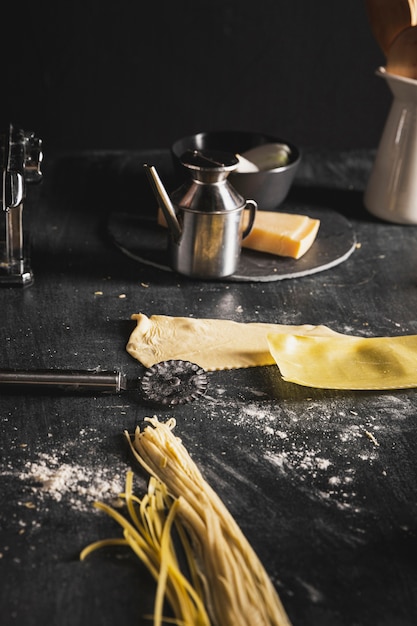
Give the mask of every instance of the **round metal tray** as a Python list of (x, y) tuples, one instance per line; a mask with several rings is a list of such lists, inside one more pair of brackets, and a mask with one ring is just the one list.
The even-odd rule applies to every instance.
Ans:
[[(316, 240), (304, 256), (297, 260), (254, 251), (243, 248), (236, 274), (220, 280), (230, 282), (266, 282), (303, 277), (332, 268), (348, 259), (356, 248), (356, 237), (350, 222), (342, 215), (332, 210), (312, 208), (302, 213), (321, 220), (320, 227)], [(139, 215), (114, 212), (108, 218), (108, 231), (116, 246), (131, 258), (141, 263), (155, 267), (165, 271), (173, 271), (170, 266), (167, 248), (169, 234), (166, 229), (157, 224), (155, 218), (149, 219)]]

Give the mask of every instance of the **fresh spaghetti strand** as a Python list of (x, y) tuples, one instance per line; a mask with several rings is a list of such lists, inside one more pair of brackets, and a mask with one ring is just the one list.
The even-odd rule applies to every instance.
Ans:
[(176, 421), (172, 419), (163, 424), (156, 417), (145, 419), (149, 423), (142, 431), (137, 427), (133, 437), (125, 433), (135, 457), (148, 472), (164, 484), (169, 494), (178, 501), (178, 517), (190, 536), (197, 569), (201, 577), (204, 590), (206, 607), (214, 626), (256, 625), (261, 626), (290, 626), (290, 622), (279, 597), (260, 561), (235, 521), (218, 496), (205, 480), (180, 440), (172, 432)]
[[(201, 594), (199, 583), (195, 570), (190, 582), (182, 572), (172, 538), (172, 530), (175, 523), (180, 500), (174, 500), (168, 493), (166, 486), (155, 477), (151, 477), (148, 487), (148, 492), (141, 500), (133, 494), (133, 473), (127, 472), (125, 491), (121, 496), (126, 502), (126, 507), (130, 520), (111, 507), (101, 502), (96, 502), (95, 506), (102, 510), (115, 520), (123, 528), (123, 538), (111, 539), (94, 542), (85, 548), (79, 556), (83, 560), (95, 550), (109, 546), (128, 546), (146, 566), (157, 583), (153, 621), (154, 626), (161, 626), (163, 621), (183, 626), (210, 626), (210, 621)], [(188, 562), (192, 560), (190, 547), (184, 534), (180, 528), (179, 536), (183, 539)], [(163, 616), (164, 602), (166, 598), (175, 617), (171, 619)], [(193, 580), (197, 583), (194, 589)]]

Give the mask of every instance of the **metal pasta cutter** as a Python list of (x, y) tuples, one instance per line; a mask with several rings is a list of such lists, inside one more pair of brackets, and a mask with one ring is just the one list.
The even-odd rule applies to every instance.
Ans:
[(0, 386), (11, 388), (27, 388), (38, 389), (113, 392), (134, 391), (141, 390), (143, 399), (152, 403), (173, 406), (189, 403), (201, 396), (206, 392), (208, 382), (205, 370), (199, 366), (188, 361), (176, 360), (169, 360), (158, 363), (147, 369), (141, 380), (128, 380), (126, 376), (119, 371), (81, 370), (0, 370)]

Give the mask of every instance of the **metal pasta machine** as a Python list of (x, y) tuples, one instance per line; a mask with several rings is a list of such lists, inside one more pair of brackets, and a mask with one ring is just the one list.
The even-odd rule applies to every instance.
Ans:
[(42, 141), (35, 137), (34, 132), (27, 132), (15, 128), (10, 124), (8, 129), (4, 132), (0, 132), (0, 163), (2, 171), (1, 181), (0, 218), (0, 286), (26, 286), (31, 284), (33, 280), (33, 274), (29, 264), (28, 251), (28, 243), (24, 240), (23, 219), (23, 208), (27, 195), (27, 185), (41, 181)]

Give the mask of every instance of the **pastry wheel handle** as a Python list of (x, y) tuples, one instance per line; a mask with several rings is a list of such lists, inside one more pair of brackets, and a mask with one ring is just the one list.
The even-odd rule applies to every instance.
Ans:
[(30, 370), (8, 369), (0, 369), (0, 388), (5, 387), (12, 390), (20, 389), (70, 391), (98, 391), (102, 392), (141, 391), (142, 399), (154, 403), (173, 406), (188, 403), (203, 395), (207, 387), (207, 379), (205, 371), (199, 366), (191, 362), (180, 360), (170, 360), (157, 363), (146, 370), (140, 382), (137, 377), (129, 381), (126, 375), (117, 370), (107, 371), (97, 368), (89, 370), (55, 369), (38, 369)]
[(108, 391), (118, 392), (126, 389), (127, 382), (125, 377), (120, 371), (101, 371), (97, 369), (91, 370), (30, 370), (0, 369), (0, 386), (17, 387), (27, 387), (43, 389), (66, 388), (66, 389)]

